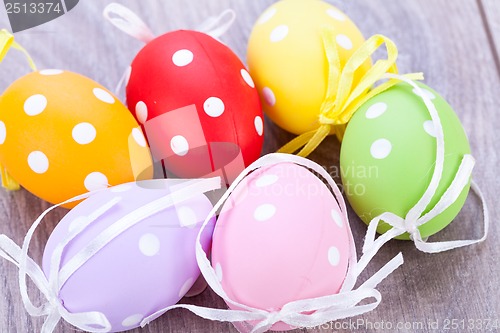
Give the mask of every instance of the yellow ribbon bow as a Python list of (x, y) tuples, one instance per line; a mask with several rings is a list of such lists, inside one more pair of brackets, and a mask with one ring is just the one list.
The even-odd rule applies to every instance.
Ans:
[[(387, 73), (398, 73), (396, 62), (398, 55), (398, 49), (393, 41), (382, 35), (375, 35), (368, 39), (349, 59), (342, 69), (333, 31), (325, 28), (321, 33), (327, 59), (329, 65), (328, 84), (325, 98), (320, 109), (318, 128), (300, 135), (277, 151), (281, 153), (293, 153), (301, 149), (297, 155), (304, 157), (308, 156), (330, 134), (335, 133), (341, 142), (347, 124), (353, 115), (366, 101), (397, 84), (400, 80), (392, 79), (372, 89), (373, 85)], [(387, 59), (380, 59), (368, 70), (357, 84), (353, 84), (355, 72), (385, 43), (387, 54)], [(413, 73), (404, 76), (412, 80), (423, 80), (423, 73)]]
[[(11, 47), (22, 52), (25, 56), (31, 69), (35, 72), (37, 69), (35, 64), (28, 52), (20, 45), (14, 40), (14, 36), (3, 28), (0, 32), (0, 63), (2, 62)], [(20, 186), (9, 174), (7, 170), (0, 164), (0, 175), (2, 183), (2, 186), (8, 190), (19, 190)]]

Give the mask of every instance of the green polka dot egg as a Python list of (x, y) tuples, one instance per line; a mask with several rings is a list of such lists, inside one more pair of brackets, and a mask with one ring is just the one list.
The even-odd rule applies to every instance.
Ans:
[[(429, 112), (417, 91), (411, 85), (400, 83), (367, 101), (355, 114), (348, 125), (341, 148), (340, 164), (344, 191), (352, 207), (360, 218), (366, 223), (384, 212), (391, 212), (403, 218), (423, 195), (431, 180), (436, 159), (436, 140), (434, 127)], [(435, 91), (423, 84), (418, 84), (434, 103), (442, 123), (445, 146), (445, 154), (443, 174), (436, 193), (424, 214), (434, 207), (452, 181), (458, 169), (463, 156), (470, 153), (470, 146), (465, 132), (457, 116), (450, 105)], [(470, 184), (464, 188), (456, 201), (443, 212), (418, 228), (423, 238), (434, 234), (446, 227), (457, 215), (465, 202)], [(383, 233), (391, 228), (387, 223), (381, 223), (376, 231)], [(409, 239), (409, 234), (403, 234), (398, 239)]]

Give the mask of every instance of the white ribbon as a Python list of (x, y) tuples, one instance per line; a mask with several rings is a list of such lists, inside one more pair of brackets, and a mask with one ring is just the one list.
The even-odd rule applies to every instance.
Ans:
[[(244, 332), (260, 333), (269, 330), (275, 323), (282, 322), (295, 327), (314, 327), (335, 320), (356, 316), (370, 311), (378, 306), (382, 298), (380, 293), (375, 289), (377, 285), (403, 263), (403, 258), (401, 252), (369, 279), (358, 288), (354, 289), (358, 276), (365, 269), (357, 264), (356, 250), (350, 227), (346, 224), (350, 240), (350, 253), (348, 271), (341, 290), (338, 294), (315, 298), (295, 301), (284, 305), (280, 311), (274, 312), (253, 308), (232, 300), (224, 291), (208, 258), (201, 245), (201, 236), (212, 218), (221, 207), (242, 180), (250, 173), (259, 168), (279, 163), (291, 162), (313, 170), (327, 180), (346, 220), (348, 220), (346, 207), (340, 191), (333, 180), (327, 172), (317, 164), (309, 160), (293, 155), (276, 153), (264, 156), (245, 169), (236, 179), (215, 206), (205, 221), (198, 235), (196, 246), (196, 254), (199, 267), (206, 281), (215, 292), (228, 303), (241, 310), (210, 309), (191, 305), (175, 305), (164, 309), (144, 319), (140, 326), (144, 326), (165, 312), (175, 308), (184, 308), (206, 319), (239, 323), (237, 328)], [(361, 259), (364, 263), (368, 263), (378, 251), (367, 251)], [(252, 327), (249, 321), (257, 321), (256, 325)], [(314, 312), (307, 315), (303, 312)], [(370, 303), (365, 302), (372, 299)], [(358, 304), (363, 301), (363, 305)]]
[[(455, 202), (469, 182), (475, 162), (474, 158), (468, 154), (464, 155), (458, 170), (452, 182), (438, 202), (428, 213), (422, 216), (423, 212), (430, 203), (436, 192), (442, 177), (445, 153), (444, 135), (441, 120), (434, 104), (425, 92), (414, 82), (402, 76), (394, 74), (386, 74), (385, 78), (401, 80), (414, 88), (425, 104), (431, 116), (436, 136), (436, 162), (430, 184), (418, 202), (407, 214), (404, 218), (398, 216), (390, 212), (386, 212), (372, 219), (369, 225), (362, 253), (379, 249), (387, 242), (397, 236), (408, 233), (418, 249), (423, 252), (430, 253), (437, 253), (482, 242), (486, 239), (489, 227), (489, 215), (487, 206), (483, 196), (477, 184), (471, 181), (471, 189), (479, 196), (483, 208), (484, 234), (480, 239), (472, 240), (463, 240), (439, 242), (429, 242), (423, 240), (418, 227), (426, 223), (443, 212)], [(393, 228), (376, 239), (376, 229), (382, 220)]]
[[(103, 11), (103, 15), (109, 22), (122, 31), (131, 36), (145, 43), (152, 41), (155, 37), (151, 30), (138, 15), (128, 8), (118, 3), (110, 3)], [(202, 32), (214, 38), (219, 38), (227, 32), (234, 22), (236, 18), (236, 13), (231, 9), (227, 9), (217, 16), (212, 16), (207, 19), (194, 30)]]
[[(168, 187), (172, 190), (170, 194), (138, 208), (121, 218), (106, 229), (90, 242), (60, 269), (63, 254), (68, 244), (83, 232), (87, 227), (121, 201), (120, 197), (114, 198), (105, 203), (93, 212), (80, 224), (65, 237), (55, 248), (51, 258), (50, 271), (47, 279), (41, 268), (28, 256), (28, 250), (35, 231), (47, 214), (59, 206), (84, 199), (103, 190), (86, 193), (49, 208), (41, 214), (28, 231), (21, 248), (5, 235), (0, 235), (0, 256), (14, 264), (19, 268), (19, 285), (23, 302), (28, 313), (32, 316), (46, 316), (41, 333), (52, 333), (61, 318), (79, 329), (97, 333), (110, 331), (112, 328), (110, 323), (104, 314), (99, 312), (71, 313), (65, 309), (59, 297), (59, 292), (66, 281), (81, 267), (107, 244), (124, 232), (144, 219), (183, 201), (206, 192), (220, 188), (221, 182), (219, 177), (206, 179), (192, 180), (185, 180), (180, 184)], [(45, 303), (38, 307), (34, 305), (29, 297), (26, 279), (27, 275), (34, 283), (46, 299)], [(169, 180), (160, 179), (160, 180), (147, 181), (150, 187), (153, 182), (167, 187)]]
[(236, 14), (234, 10), (230, 9), (225, 9), (220, 15), (216, 16), (212, 16), (206, 19), (206, 21), (199, 25), (195, 30), (206, 34), (216, 39), (217, 39), (224, 35), (230, 28), (233, 24), (236, 18)]
[(154, 39), (155, 37), (150, 29), (138, 15), (128, 8), (120, 4), (116, 3), (111, 3), (106, 6), (103, 12), (103, 15), (109, 22), (122, 31), (135, 38), (146, 43), (148, 43)]

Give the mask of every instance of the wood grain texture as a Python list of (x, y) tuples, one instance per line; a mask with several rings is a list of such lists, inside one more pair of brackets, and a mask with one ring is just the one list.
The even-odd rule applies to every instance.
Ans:
[(477, 0), (480, 7), (487, 34), (490, 41), (490, 45), (495, 58), (497, 70), (500, 74), (500, 7), (497, 1), (493, 0)]
[[(478, 2), (471, 0), (406, 0), (364, 0), (344, 1), (330, 1), (342, 9), (355, 21), (366, 36), (381, 32), (396, 41), (400, 51), (399, 65), (401, 72), (422, 71), (426, 73), (426, 82), (442, 94), (454, 107), (468, 133), (473, 153), (477, 161), (474, 177), (483, 190), (491, 210), (492, 225), (490, 237), (484, 244), (434, 255), (419, 253), (410, 242), (392, 241), (384, 248), (362, 276), (366, 278), (401, 250), (405, 256), (405, 264), (379, 286), (384, 300), (376, 310), (361, 317), (368, 322), (409, 323), (425, 323), (438, 320), (439, 330), (408, 328), (393, 331), (410, 332), (443, 332), (443, 321), (447, 319), (471, 320), (482, 319), (500, 319), (499, 265), (500, 247), (496, 244), (500, 231), (496, 222), (500, 216), (497, 206), (500, 181), (497, 176), (499, 163), (500, 93), (500, 76), (496, 67), (493, 49)], [(101, 11), (110, 0), (102, 1), (82, 1), (73, 11), (57, 20), (37, 28), (18, 34), (18, 41), (27, 47), (40, 68), (63, 68), (84, 74), (112, 89), (141, 46), (139, 42), (132, 40), (102, 20)], [(235, 24), (223, 39), (241, 58), (245, 59), (246, 43), (254, 21), (274, 1), (268, 0), (236, 0), (204, 1), (188, 0), (151, 1), (123, 0), (121, 2), (140, 14), (157, 34), (180, 28), (194, 28), (208, 16), (217, 14), (229, 7), (235, 9), (239, 16)], [(43, 320), (29, 317), (22, 306), (17, 283), (17, 269), (12, 265), (0, 259), (0, 332), (39, 332)], [(48, 205), (25, 191), (10, 193), (0, 190), (0, 231), (20, 244), (30, 225)], [(183, 310), (173, 310), (138, 332), (237, 332), (231, 325), (203, 320)], [(481, 235), (481, 214), (476, 197), (470, 195), (463, 210), (451, 225), (433, 239), (472, 238)], [(15, 79), (28, 72), (24, 60), (13, 52), (1, 66), (0, 87), (2, 91)], [(338, 166), (340, 146), (334, 138), (329, 138), (309, 157), (325, 167)], [(50, 215), (37, 233), (32, 245), (31, 256), (40, 261), (46, 239), (65, 211), (61, 209)], [(266, 120), (267, 129), (264, 153), (274, 151), (293, 137)], [(481, 0), (497, 46), (500, 40), (500, 17), (497, 0)], [(212, 307), (224, 307), (224, 303), (208, 289), (202, 295), (182, 301)], [(357, 244), (361, 244), (367, 227), (350, 211), (350, 221)], [(61, 323), (56, 332), (74, 332), (72, 327)], [(0, 26), (8, 26), (5, 11), (0, 9)], [(306, 330), (312, 332), (351, 331), (324, 328)], [(379, 332), (384, 330), (360, 326), (359, 332)]]

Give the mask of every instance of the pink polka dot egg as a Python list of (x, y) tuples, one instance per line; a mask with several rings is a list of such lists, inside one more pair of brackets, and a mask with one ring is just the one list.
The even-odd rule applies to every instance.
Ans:
[(205, 176), (222, 169), (229, 181), (236, 176), (247, 166), (259, 157), (263, 143), (263, 116), (259, 98), (254, 82), (244, 65), (233, 51), (225, 45), (208, 35), (200, 32), (184, 30), (180, 30), (167, 33), (151, 41), (137, 54), (130, 67), (130, 75), (126, 90), (128, 107), (143, 126), (155, 160), (161, 160), (167, 171), (175, 176), (186, 178)]
[[(212, 264), (224, 290), (231, 300), (255, 308), (270, 311), (278, 311), (287, 303), (298, 300), (330, 295), (338, 293), (346, 276), (352, 238), (348, 224), (335, 198), (325, 184), (315, 175), (306, 168), (290, 162), (281, 162), (258, 170), (249, 175), (237, 186), (224, 205), (214, 232), (212, 254)], [(271, 330), (290, 330), (289, 326), (283, 323), (276, 323)]]
[[(140, 127), (122, 103), (107, 89), (93, 80), (72, 72), (52, 69), (34, 72), (20, 78), (10, 85), (0, 97), (0, 167), (4, 186), (18, 187), (17, 182), (30, 192), (47, 201), (56, 204), (86, 192), (139, 179), (149, 179), (152, 175), (152, 163), (149, 148)], [(75, 204), (67, 204), (68, 209)]]
[[(174, 200), (176, 204), (140, 220), (111, 240), (105, 241), (105, 246), (101, 248), (75, 271), (68, 268), (80, 255), (96, 248), (95, 244), (101, 240), (122, 222), (131, 213), (146, 206), (175, 192), (172, 186), (158, 186), (158, 180), (123, 184), (96, 193), (79, 204), (66, 215), (55, 228), (48, 241), (43, 255), (43, 270), (48, 278), (51, 267), (52, 256), (68, 235), (90, 219), (108, 203), (114, 200), (118, 202), (96, 219), (63, 248), (62, 259), (58, 276), (62, 282), (58, 295), (59, 300), (69, 313), (99, 312), (105, 315), (112, 327), (112, 332), (123, 331), (138, 327), (143, 319), (168, 306), (175, 304), (187, 293), (198, 277), (200, 273), (195, 257), (195, 242), (202, 223), (212, 208), (211, 203), (204, 194), (194, 195), (185, 200)], [(206, 250), (211, 239), (215, 218), (209, 226), (210, 230), (201, 236), (201, 243)], [(88, 330), (92, 331), (93, 326), (89, 326)]]

